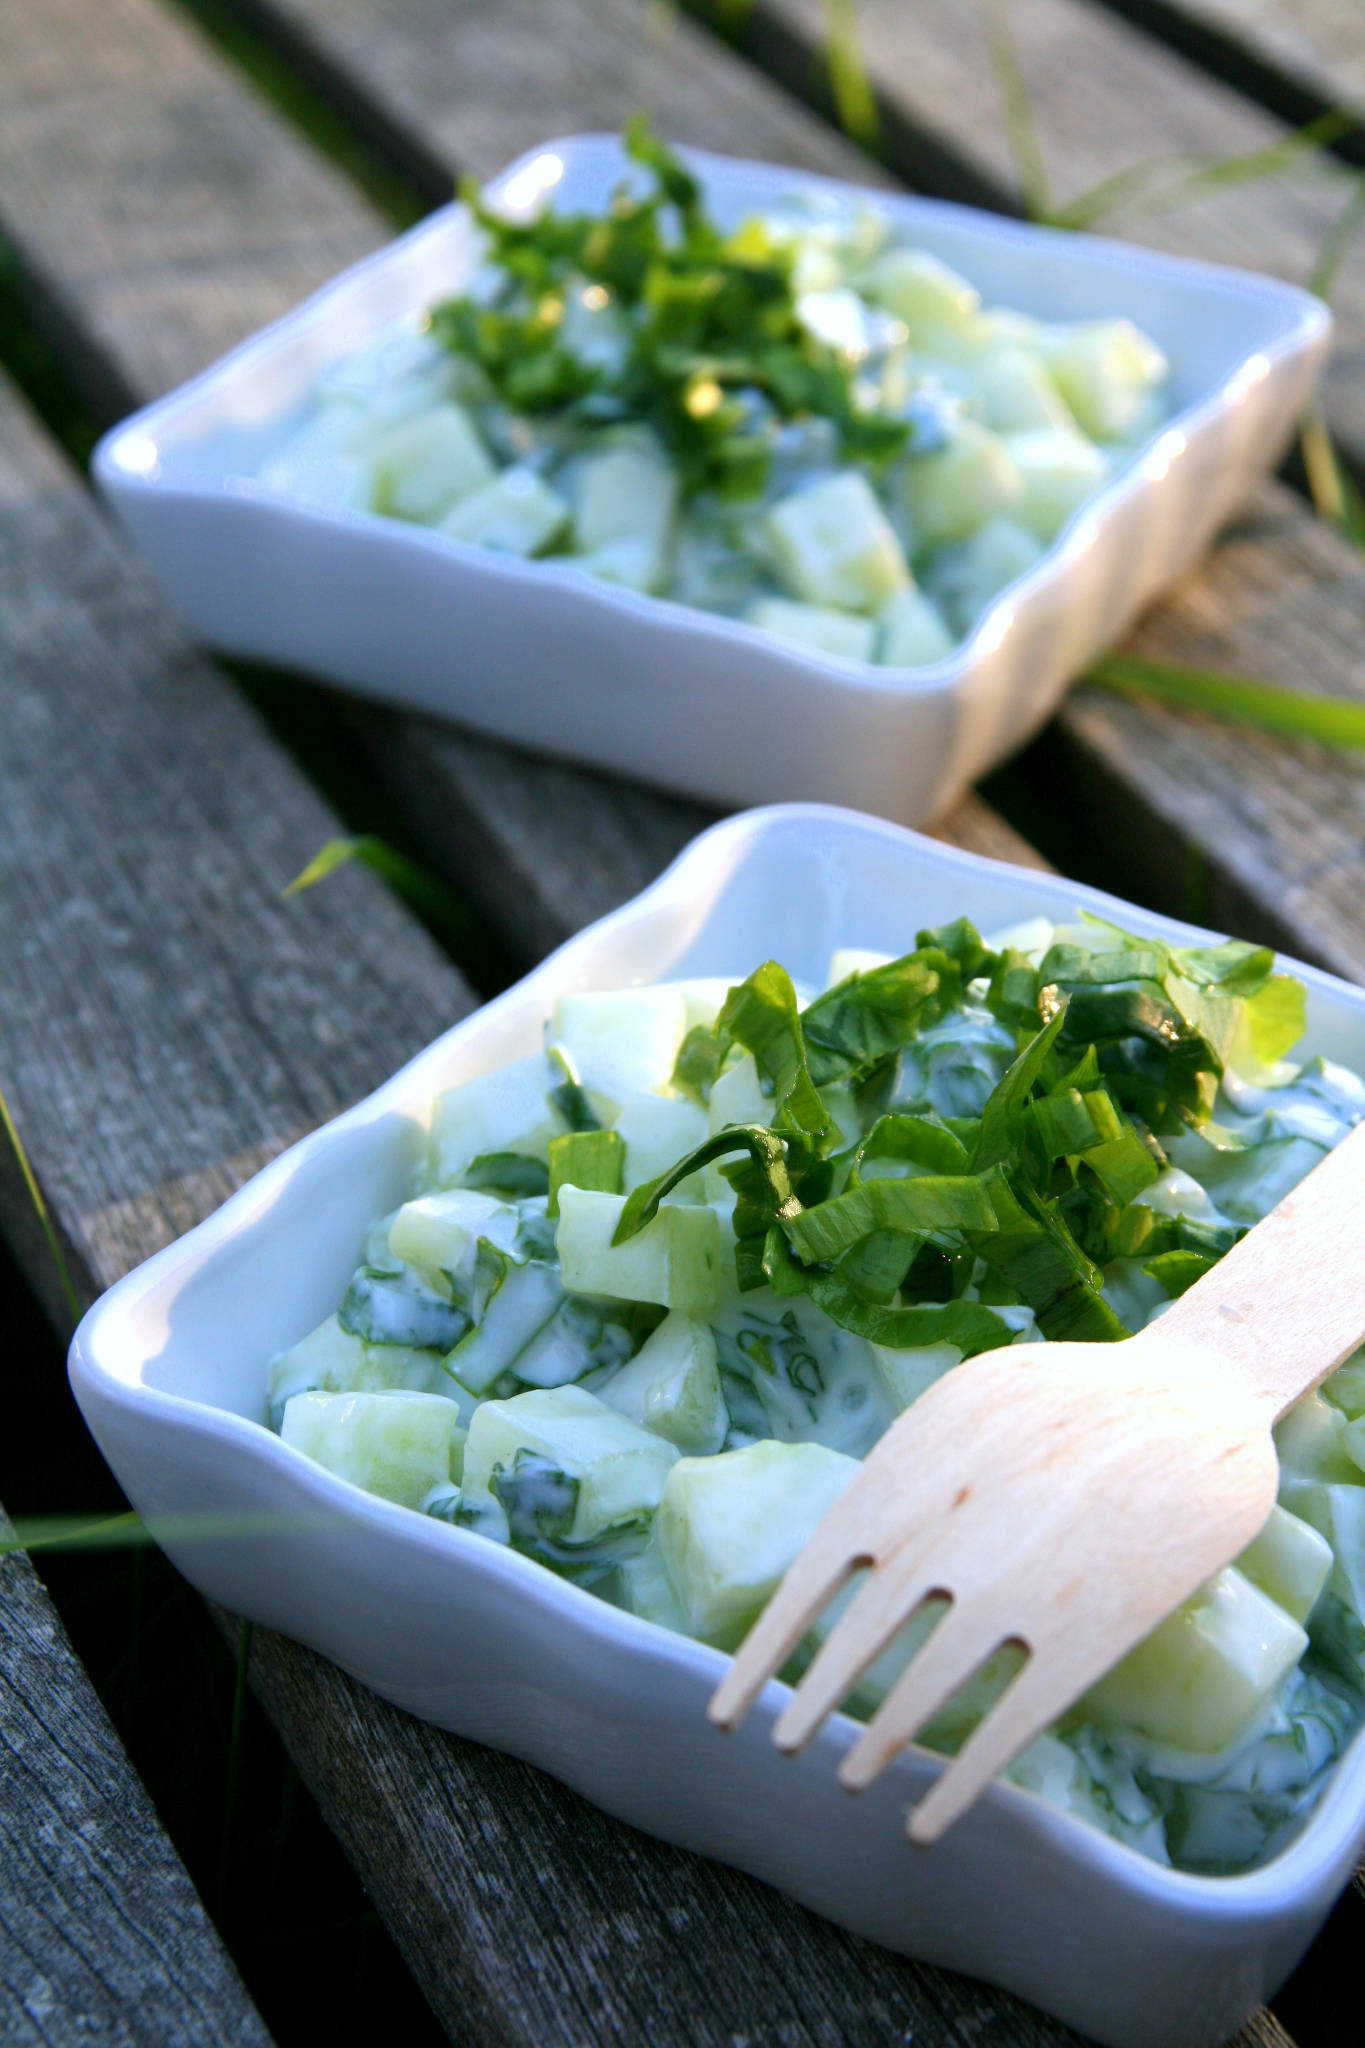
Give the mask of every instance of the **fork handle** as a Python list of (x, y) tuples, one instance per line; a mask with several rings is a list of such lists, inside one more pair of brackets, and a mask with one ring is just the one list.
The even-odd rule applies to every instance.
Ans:
[(1277, 1415), (1320, 1382), (1365, 1340), (1365, 1124), (1359, 1125), (1227, 1255), (1149, 1326), (1151, 1341), (1162, 1346), (1173, 1338), (1212, 1354)]

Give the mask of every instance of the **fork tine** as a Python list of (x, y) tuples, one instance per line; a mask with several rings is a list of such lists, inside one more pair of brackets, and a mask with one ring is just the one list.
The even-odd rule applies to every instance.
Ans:
[(708, 1714), (713, 1724), (728, 1731), (736, 1728), (748, 1713), (759, 1693), (795, 1648), (819, 1614), (864, 1558), (849, 1550), (837, 1523), (825, 1540), (821, 1528), (800, 1553), (735, 1654), (731, 1666), (710, 1700)]
[(1076, 1694), (1076, 1674), (1063, 1658), (1040, 1657), (1036, 1652), (909, 1816), (908, 1833), (916, 1843), (931, 1844), (974, 1802), (988, 1782), (1056, 1718)]
[(979, 1615), (971, 1603), (955, 1602), (882, 1704), (860, 1740), (846, 1756), (839, 1771), (840, 1780), (849, 1790), (860, 1791), (870, 1784), (997, 1647), (1002, 1638), (993, 1617)]
[(807, 1745), (827, 1717), (849, 1693), (933, 1591), (942, 1590), (933, 1571), (926, 1569), (923, 1552), (917, 1549), (908, 1555), (903, 1551), (877, 1567), (841, 1617), (802, 1678), (773, 1731), (773, 1741), (784, 1753), (795, 1754)]

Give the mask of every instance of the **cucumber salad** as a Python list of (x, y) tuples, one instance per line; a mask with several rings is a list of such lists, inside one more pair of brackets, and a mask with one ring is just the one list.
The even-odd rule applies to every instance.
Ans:
[(1047, 322), (982, 301), (975, 287), (932, 253), (906, 244), (881, 211), (800, 195), (725, 232), (708, 217), (697, 180), (637, 122), (625, 142), (643, 177), (598, 214), (513, 217), (466, 193), (484, 237), (484, 257), (466, 292), (396, 326), (322, 375), (306, 408), (258, 471), (268, 487), (309, 502), (387, 514), (516, 557), (547, 557), (593, 578), (734, 617), (824, 656), (910, 668), (944, 658), (1001, 590), (1031, 568), (1075, 511), (1149, 438), (1167, 409), (1168, 366), (1158, 346), (1124, 318)]
[[(966, 1356), (1039, 1336), (1110, 1342), (1142, 1327), (1198, 1278), (1365, 1116), (1365, 1084), (1339, 1065), (1288, 1059), (1304, 1028), (1304, 990), (1263, 950), (1235, 942), (1179, 950), (1089, 919), (1061, 928), (1039, 919), (985, 943), (965, 920), (922, 933), (906, 957), (836, 953), (825, 991), (802, 990), (771, 960), (741, 982), (685, 981), (558, 998), (541, 1052), (451, 1089), (433, 1107), (426, 1167), (408, 1202), (374, 1223), (338, 1312), (271, 1365), (269, 1418), (286, 1442), (369, 1492), (513, 1549), (638, 1616), (727, 1650), (738, 1644), (827, 1507), (895, 1416)], [(1147, 1638), (1011, 1767), (1011, 1777), (1163, 1862), (1220, 1873), (1261, 1861), (1292, 1831), (1365, 1711), (1365, 1351), (1279, 1425), (1280, 1502), (1252, 1547)], [(951, 1753), (1017, 1668), (1017, 1650), (1002, 1647), (922, 1738)], [(937, 1616), (931, 1602), (863, 1680), (849, 1711), (871, 1712)], [(838, 1601), (806, 1644), (796, 1669), (836, 1619)]]

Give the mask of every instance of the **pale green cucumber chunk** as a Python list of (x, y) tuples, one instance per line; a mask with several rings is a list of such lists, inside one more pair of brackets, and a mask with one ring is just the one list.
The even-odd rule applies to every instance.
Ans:
[(687, 1633), (685, 1616), (674, 1592), (657, 1538), (652, 1536), (636, 1556), (623, 1560), (619, 1568), (620, 1603), (635, 1615), (678, 1633)]
[(980, 307), (980, 294), (962, 277), (930, 252), (895, 246), (876, 257), (858, 281), (863, 295), (892, 313), (905, 324), (911, 342), (922, 348), (950, 342), (957, 350), (968, 344), (972, 322)]
[(1280, 1420), (1274, 1432), (1283, 1488), (1296, 1482), (1313, 1482), (1327, 1484), (1358, 1484), (1361, 1477), (1360, 1469), (1351, 1456), (1346, 1441), (1347, 1424), (1342, 1411), (1316, 1391), (1298, 1400)]
[(777, 575), (793, 596), (813, 605), (860, 613), (877, 611), (911, 580), (901, 544), (866, 478), (860, 472), (846, 471), (800, 489), (779, 501), (767, 515), (763, 530)]
[(456, 504), (440, 523), (440, 530), (453, 538), (499, 551), (527, 557), (542, 553), (568, 524), (570, 509), (566, 501), (530, 468), (515, 466), (502, 471), (492, 482)]
[(876, 626), (872, 620), (849, 612), (765, 595), (754, 599), (744, 611), (745, 622), (813, 653), (842, 660), (872, 663), (876, 650)]
[(856, 1476), (858, 1462), (817, 1444), (762, 1442), (714, 1457), (681, 1459), (668, 1475), (655, 1526), (671, 1584), (685, 1618), (687, 1633), (723, 1648), (732, 1648), (741, 1640), (830, 1505)]
[[(625, 1144), (623, 1189), (627, 1192), (658, 1177), (705, 1140), (708, 1134), (707, 1112), (696, 1103), (682, 1096), (667, 1097), (649, 1091), (626, 1096), (614, 1128)], [(670, 1192), (670, 1200), (702, 1199), (701, 1175), (694, 1175)]]
[(601, 1400), (634, 1422), (665, 1438), (687, 1455), (704, 1456), (720, 1451), (730, 1423), (721, 1391), (715, 1338), (708, 1325), (674, 1310), (645, 1341), (637, 1355), (598, 1390)]
[(306, 1337), (271, 1362), (267, 1386), (267, 1407), (271, 1428), (280, 1429), (284, 1406), (293, 1395), (311, 1389), (333, 1392), (399, 1389), (438, 1393), (451, 1391), (438, 1354), (405, 1346), (368, 1344), (342, 1328), (335, 1314)]
[(1149, 394), (1169, 375), (1166, 359), (1153, 341), (1125, 318), (1085, 322), (1051, 330), (1044, 340), (1048, 370), (1082, 430), (1100, 441), (1118, 440), (1128, 435), (1143, 413)]
[(413, 521), (429, 523), (439, 520), (452, 507), (492, 481), (497, 470), (465, 408), (448, 401), (401, 421), (386, 433), (374, 449), (374, 509)]
[[(725, 1069), (713, 1085), (708, 1111), (708, 1135), (715, 1135), (728, 1126), (750, 1124), (770, 1125), (775, 1112), (773, 1096), (764, 1094), (753, 1055), (746, 1053)], [(720, 1170), (722, 1161), (711, 1161), (703, 1170), (703, 1184), (708, 1201), (733, 1200), (733, 1191)]]
[(622, 1525), (645, 1525), (657, 1507), (668, 1472), (679, 1455), (671, 1444), (627, 1419), (581, 1388), (566, 1386), (520, 1394), (503, 1401), (485, 1401), (475, 1411), (464, 1453), (464, 1502), (477, 1509), (480, 1500), (495, 1504), (494, 1475), (514, 1471), (519, 1450), (543, 1461), (577, 1485), (576, 1504), (567, 1540), (575, 1544), (587, 1543)]
[(589, 561), (612, 558), (608, 551), (628, 548), (634, 574), (618, 574), (613, 580), (633, 583), (636, 588), (658, 590), (665, 580), (679, 489), (677, 475), (659, 449), (642, 442), (626, 442), (582, 458), (575, 471), (573, 541), (575, 552)]
[(707, 1206), (663, 1202), (652, 1222), (625, 1243), (614, 1246), (612, 1238), (625, 1204), (625, 1197), (567, 1187), (561, 1190), (556, 1244), (565, 1287), (572, 1292), (654, 1303), (704, 1317), (718, 1304), (724, 1279), (723, 1259), (729, 1255), (718, 1216)]
[(1075, 421), (1051, 376), (1035, 351), (1005, 342), (982, 357), (972, 368), (976, 392), (984, 410), (985, 422), (992, 430), (1001, 433), (1050, 427), (1074, 430)]
[(1333, 1558), (1330, 1545), (1316, 1528), (1277, 1504), (1262, 1531), (1235, 1561), (1237, 1569), (1301, 1624), (1306, 1622), (1332, 1570)]
[(410, 1391), (332, 1393), (309, 1391), (296, 1394), (286, 1403), (280, 1432), (284, 1440), (330, 1471), (380, 1497), (414, 1508), (436, 1487), (458, 1479), (464, 1435), (455, 1402), (440, 1395)]
[(629, 1095), (667, 1086), (687, 1027), (686, 1002), (678, 986), (664, 985), (564, 994), (555, 1000), (549, 1035), (550, 1046), (563, 1054), (582, 1086), (602, 1098), (612, 1118)]
[(1108, 480), (1111, 462), (1103, 450), (1072, 428), (1042, 427), (1011, 433), (1002, 437), (1024, 485), (1010, 516), (1042, 543), (1051, 542), (1072, 514)]
[(1004, 440), (976, 421), (965, 417), (956, 422), (950, 439), (943, 448), (906, 459), (894, 474), (890, 487), (897, 492), (917, 543), (927, 545), (964, 540), (996, 515), (1012, 512), (1024, 496), (1024, 482)]
[(958, 1346), (947, 1342), (899, 1350), (872, 1343), (871, 1348), (896, 1409), (900, 1412), (909, 1407), (928, 1387), (961, 1362), (962, 1353)]
[(548, 1093), (563, 1077), (543, 1054), (538, 1053), (449, 1089), (439, 1098), (434, 1108), (430, 1138), (429, 1173), (436, 1187), (449, 1187), (476, 1157), (499, 1152), (515, 1152), (548, 1162), (548, 1140), (567, 1126), (550, 1102)]
[(659, 594), (666, 580), (666, 563), (648, 542), (631, 535), (608, 542), (589, 552), (572, 556), (573, 565), (601, 581), (646, 594)]
[(1076, 1714), (1101, 1726), (1125, 1728), (1177, 1750), (1211, 1754), (1228, 1748), (1266, 1705), (1309, 1646), (1303, 1627), (1235, 1567), (1227, 1567), (1140, 1643), (1078, 1703)]
[(481, 1239), (506, 1252), (514, 1247), (521, 1220), (515, 1207), (477, 1190), (458, 1188), (423, 1196), (402, 1206), (389, 1228), (389, 1247), (394, 1256), (459, 1280), (471, 1275)]
[(550, 1320), (562, 1302), (564, 1290), (557, 1269), (535, 1260), (519, 1264), (508, 1263), (500, 1284), (490, 1296), (480, 1321), (452, 1350), (445, 1361), (448, 1370), (463, 1387), (476, 1396), (483, 1393), (504, 1372), (512, 1368), (523, 1351)]
[(899, 667), (919, 667), (941, 660), (951, 653), (956, 644), (933, 600), (917, 588), (907, 588), (894, 597), (879, 615), (878, 659), (881, 665)]

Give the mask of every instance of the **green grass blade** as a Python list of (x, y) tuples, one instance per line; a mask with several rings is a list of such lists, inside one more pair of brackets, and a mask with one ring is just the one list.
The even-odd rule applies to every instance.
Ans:
[(241, 1624), (234, 1682), (233, 1703), (224, 1781), (224, 1801), (216, 1882), (216, 1918), (222, 1923), (227, 1903), (237, 1794), (243, 1742), (245, 1706), (250, 1660), (254, 1637), (254, 1624), (248, 1619)]
[(208, 1541), (216, 1542), (228, 1538), (255, 1539), (317, 1526), (321, 1516), (315, 1511), (229, 1510), (213, 1514), (162, 1515), (144, 1519), (131, 1510), (117, 1515), (61, 1514), (15, 1518), (10, 1535), (0, 1537), (0, 1556), (16, 1551), (140, 1548), (154, 1543)]
[(1150, 697), (1291, 736), (1339, 748), (1365, 748), (1365, 703), (1295, 691), (1243, 677), (1176, 664), (1165, 664), (1123, 656), (1107, 656), (1094, 666), (1085, 679), (1122, 695)]
[(330, 839), (283, 891), (286, 898), (314, 886), (344, 866), (357, 861), (382, 878), (429, 923), (441, 929), (461, 929), (468, 921), (467, 909), (455, 893), (422, 866), (374, 834)]
[(979, 0), (988, 54), (995, 82), (1007, 139), (1028, 218), (1041, 222), (1054, 221), (1050, 180), (1020, 54), (1009, 13), (1009, 0)]
[(71, 1319), (73, 1330), (81, 1316), (81, 1304), (47, 1206), (20, 1137), (3, 1090), (0, 1090), (0, 1119), (43, 1234)]
[(1073, 199), (1052, 216), (1056, 224), (1075, 229), (1088, 229), (1120, 212), (1137, 212), (1150, 218), (1221, 191), (1284, 173), (1306, 156), (1329, 147), (1359, 125), (1359, 116), (1347, 109), (1331, 109), (1295, 131), (1259, 149), (1224, 158), (1178, 153), (1146, 160), (1113, 174)]
[(875, 95), (870, 84), (860, 42), (856, 12), (857, 0), (824, 0), (826, 65), (837, 118), (844, 132), (865, 147), (874, 148), (879, 138), (879, 116)]
[(1308, 288), (1326, 301), (1332, 298), (1342, 262), (1350, 246), (1365, 223), (1365, 173), (1354, 178), (1352, 194), (1342, 213), (1322, 242)]
[(1338, 457), (1321, 408), (1314, 408), (1303, 420), (1300, 430), (1300, 445), (1311, 498), (1319, 517), (1336, 528), (1358, 550), (1365, 552), (1365, 499), (1355, 481)]

